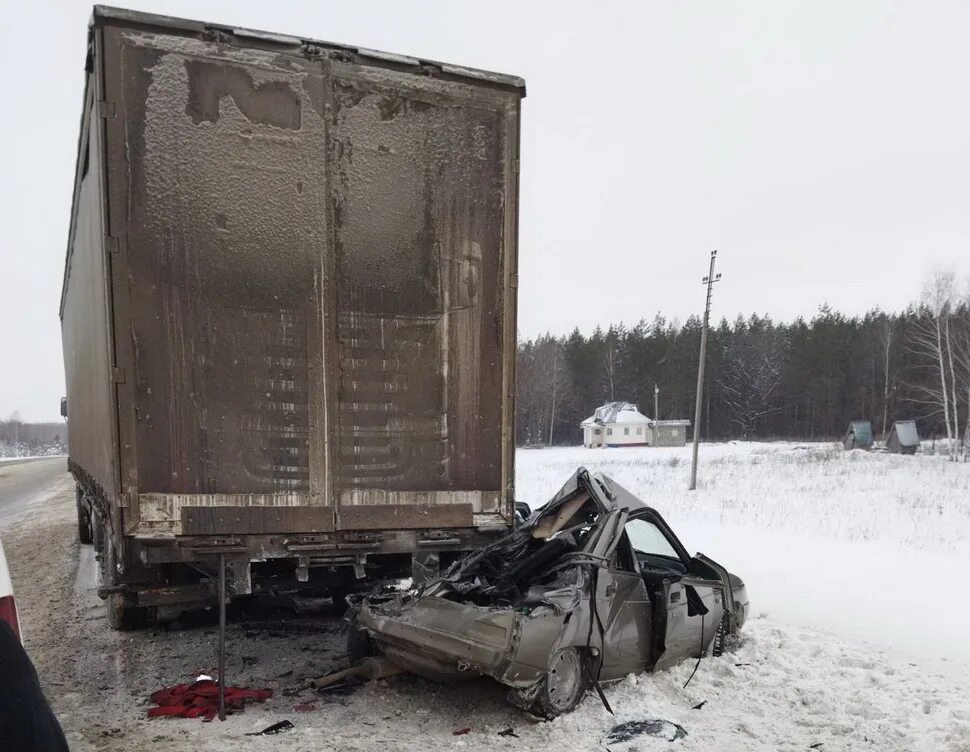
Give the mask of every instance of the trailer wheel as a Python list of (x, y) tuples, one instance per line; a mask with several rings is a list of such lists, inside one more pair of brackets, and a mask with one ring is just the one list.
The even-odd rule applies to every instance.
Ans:
[(93, 536), (91, 516), (90, 512), (83, 503), (84, 494), (80, 486), (76, 486), (76, 501), (78, 524), (78, 536), (80, 544), (89, 544), (93, 543)]
[(157, 621), (157, 607), (138, 606), (132, 603), (132, 597), (124, 593), (111, 593), (108, 597), (106, 604), (109, 624), (112, 629), (119, 631), (130, 631), (148, 628), (155, 625)]
[(323, 609), (328, 616), (343, 617), (346, 613), (348, 609), (348, 604), (346, 598), (350, 592), (349, 588), (339, 587), (334, 587), (329, 592), (331, 603)]

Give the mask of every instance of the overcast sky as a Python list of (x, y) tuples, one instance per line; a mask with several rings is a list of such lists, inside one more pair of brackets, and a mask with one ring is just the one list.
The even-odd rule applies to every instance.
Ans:
[[(823, 302), (853, 315), (875, 306), (898, 310), (917, 297), (925, 272), (938, 263), (970, 273), (970, 4), (958, 2), (582, 2), (264, 2), (128, 2), (138, 9), (325, 39), (517, 74), (528, 81), (523, 113), (519, 328), (524, 336), (651, 318), (657, 311), (682, 320), (702, 306), (701, 281), (711, 249), (717, 248), (724, 278), (715, 296), (715, 316), (763, 311), (784, 319), (812, 315)], [(58, 312), (80, 112), (88, 2), (6, 2), (0, 48), (6, 116), (0, 122), (3, 162), (0, 207), (0, 419), (17, 409), (26, 420), (56, 420), (63, 383)]]

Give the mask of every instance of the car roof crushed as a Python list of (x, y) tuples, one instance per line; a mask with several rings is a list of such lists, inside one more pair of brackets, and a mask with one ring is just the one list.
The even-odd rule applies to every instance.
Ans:
[(589, 565), (598, 565), (612, 553), (630, 511), (647, 508), (641, 501), (606, 476), (590, 474), (585, 468), (579, 468), (553, 497), (513, 532), (455, 562), (441, 577), (416, 595), (434, 595), (481, 606), (510, 607), (530, 613), (539, 608), (551, 608), (560, 613), (571, 611), (578, 606), (589, 579)]

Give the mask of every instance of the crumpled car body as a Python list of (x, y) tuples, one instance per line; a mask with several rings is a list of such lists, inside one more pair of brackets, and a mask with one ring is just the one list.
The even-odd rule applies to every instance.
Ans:
[(660, 515), (608, 477), (580, 468), (554, 497), (510, 534), (454, 563), (442, 577), (409, 592), (368, 596), (355, 612), (352, 629), (367, 637), (374, 649), (405, 670), (437, 680), (452, 680), (484, 674), (509, 687), (511, 702), (549, 717), (572, 709), (588, 688), (633, 673), (662, 669), (685, 658), (720, 650), (721, 643), (739, 630), (748, 613), (748, 597), (742, 580), (700, 553), (692, 558)]

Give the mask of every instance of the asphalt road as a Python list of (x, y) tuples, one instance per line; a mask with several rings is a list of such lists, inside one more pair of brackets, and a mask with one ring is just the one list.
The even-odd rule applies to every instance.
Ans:
[(43, 502), (55, 493), (63, 492), (70, 482), (66, 457), (57, 457), (5, 462), (0, 463), (0, 530), (7, 529), (26, 514), (32, 505)]

